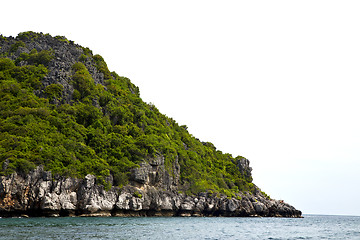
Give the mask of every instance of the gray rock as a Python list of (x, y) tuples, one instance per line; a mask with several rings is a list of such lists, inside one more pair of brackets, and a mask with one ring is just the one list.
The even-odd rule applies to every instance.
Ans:
[[(81, 216), (108, 216), (112, 214), (119, 216), (143, 216), (149, 214), (171, 216), (175, 215), (184, 216), (215, 216), (219, 215), (228, 216), (268, 216), (301, 217), (301, 212), (282, 201), (269, 200), (260, 194), (252, 195), (247, 193), (242, 195), (240, 200), (234, 198), (230, 199), (223, 197), (210, 196), (200, 193), (198, 197), (190, 196), (185, 196), (175, 191), (168, 190), (149, 184), (146, 180), (153, 169), (148, 163), (144, 163), (145, 169), (151, 169), (141, 173), (141, 179), (146, 179), (140, 187), (137, 181), (120, 189), (113, 187), (107, 191), (100, 185), (96, 185), (96, 178), (89, 174), (83, 179), (63, 178), (52, 179), (51, 173), (46, 171), (40, 166), (35, 169), (25, 176), (14, 173), (6, 177), (0, 176), (0, 216), (13, 216), (17, 214), (25, 214), (31, 216), (35, 214), (47, 216), (58, 216), (77, 212)], [(164, 173), (159, 176), (160, 186), (163, 186)]]
[[(61, 103), (66, 103), (70, 104), (72, 101), (72, 96), (74, 89), (72, 83), (73, 70), (72, 69), (73, 64), (79, 61), (80, 57), (83, 53), (83, 49), (80, 45), (68, 43), (67, 41), (60, 41), (48, 35), (39, 35), (36, 41), (29, 39), (22, 39), (26, 46), (24, 47), (19, 47), (16, 51), (11, 53), (9, 52), (12, 44), (16, 43), (17, 40), (9, 36), (6, 41), (2, 40), (0, 42), (1, 46), (0, 51), (0, 55), (4, 54), (11, 59), (14, 60), (22, 53), (28, 53), (35, 49), (39, 52), (43, 50), (49, 50), (53, 52), (54, 58), (48, 63), (47, 67), (49, 71), (46, 77), (42, 81), (44, 88), (50, 84), (61, 83), (64, 87)], [(104, 85), (104, 77), (103, 73), (99, 72), (93, 59), (89, 58), (84, 63), (95, 83)], [(36, 95), (43, 97), (44, 95), (43, 89), (39, 91), (35, 91)], [(27, 62), (23, 61), (19, 66), (27, 65)]]

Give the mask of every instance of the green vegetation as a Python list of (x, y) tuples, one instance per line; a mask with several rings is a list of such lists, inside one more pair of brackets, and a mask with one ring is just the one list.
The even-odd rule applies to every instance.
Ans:
[(78, 62), (73, 65), (73, 71), (74, 69), (75, 73), (73, 76), (73, 84), (75, 88), (79, 93), (80, 94), (79, 96), (75, 96), (75, 99), (81, 99), (85, 97), (90, 95), (94, 90), (95, 88), (95, 84), (90, 74), (84, 64), (80, 62)]
[(64, 87), (60, 84), (51, 84), (44, 88), (46, 89), (44, 90), (48, 98), (55, 98), (53, 97), (57, 98), (60, 97)]
[(55, 36), (54, 38), (60, 41), (66, 42), (69, 43), (69, 40), (64, 36)]
[(88, 47), (84, 48), (86, 47), (81, 47), (83, 51), (83, 54), (87, 56), (92, 57), (93, 56), (92, 49), (91, 51)]
[(133, 194), (133, 196), (138, 198), (142, 198), (142, 194), (141, 194), (137, 191), (136, 190)]
[(107, 65), (104, 60), (101, 56), (97, 54), (98, 55), (93, 56), (94, 61), (95, 59), (97, 69), (104, 74), (104, 78), (108, 80), (113, 78), (112, 77), (111, 74), (107, 66)]
[(261, 194), (266, 197), (266, 198), (270, 200), (271, 198), (269, 195), (262, 191), (261, 190)]
[(38, 38), (40, 34), (37, 33), (32, 31), (26, 31), (28, 32), (23, 32), (18, 34), (17, 39), (24, 40), (22, 41), (29, 40), (34, 40)]
[[(213, 144), (201, 142), (188, 132), (186, 126), (180, 126), (172, 119), (160, 113), (154, 105), (143, 102), (140, 97), (139, 90), (128, 78), (120, 76), (114, 72), (110, 72), (103, 58), (99, 55), (92, 55), (91, 49), (83, 48), (84, 52), (82, 58), (92, 58), (96, 64), (97, 69), (104, 74), (105, 86), (95, 83), (85, 65), (81, 62), (75, 63), (72, 68), (73, 78), (72, 84), (74, 88), (73, 101), (65, 104), (51, 104), (48, 99), (63, 97), (63, 86), (59, 84), (43, 85), (42, 80), (48, 72), (47, 65), (53, 58), (51, 51), (23, 53), (14, 61), (7, 58), (0, 58), (0, 174), (7, 175), (15, 171), (25, 173), (41, 164), (54, 174), (76, 177), (83, 177), (87, 174), (95, 174), (98, 182), (105, 185), (108, 190), (110, 186), (106, 178), (111, 174), (117, 187), (128, 183), (131, 169), (137, 167), (140, 162), (162, 154), (165, 159), (165, 165), (170, 174), (174, 174), (174, 165), (177, 160), (181, 168), (180, 180), (185, 193), (192, 194), (200, 192), (221, 193), (233, 198), (238, 191), (254, 191), (251, 175), (242, 175), (235, 164), (242, 158), (235, 158), (216, 149)], [(43, 92), (47, 98), (42, 98), (34, 94), (35, 90)], [(20, 39), (32, 38), (32, 34), (23, 34)], [(28, 65), (19, 66), (19, 62), (24, 62)]]
[(26, 44), (22, 41), (18, 41), (12, 45), (10, 49), (10, 52), (15, 52), (17, 51), (19, 47), (26, 47)]
[(88, 58), (88, 56), (84, 54), (82, 54), (79, 59), (80, 62), (86, 62), (86, 61)]
[[(46, 66), (53, 58), (53, 56), (52, 52), (47, 50), (43, 50), (38, 53), (36, 49), (33, 49), (30, 53), (30, 54), (25, 53), (21, 53), (19, 57), (15, 60), (15, 64), (18, 65), (19, 65), (19, 63), (23, 61), (27, 61), (28, 64), (37, 65), (41, 64)], [(15, 43), (13, 46), (16, 45)]]

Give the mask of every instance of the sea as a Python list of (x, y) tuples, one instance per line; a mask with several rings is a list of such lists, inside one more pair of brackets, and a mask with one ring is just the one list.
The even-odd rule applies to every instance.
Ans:
[(256, 217), (252, 218), (220, 217), (70, 217), (48, 218), (0, 218), (0, 239), (69, 239), (73, 240), (78, 239), (164, 239), (168, 240), (183, 239), (273, 239), (360, 239), (360, 216), (337, 216), (315, 215), (304, 215), (304, 218), (260, 218)]

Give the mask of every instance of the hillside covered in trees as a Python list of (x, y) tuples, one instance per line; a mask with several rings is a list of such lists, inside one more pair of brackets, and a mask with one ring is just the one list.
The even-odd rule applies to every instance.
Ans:
[[(16, 172), (25, 174), (39, 165), (56, 175), (84, 178), (88, 174), (95, 175), (98, 183), (109, 188), (111, 184), (122, 187), (129, 183), (131, 176), (131, 169), (137, 168), (141, 162), (160, 156), (164, 159), (164, 163), (169, 172), (175, 174), (173, 169), (175, 160), (180, 167), (180, 185), (179, 190), (191, 194), (202, 192), (211, 192), (224, 194), (230, 197), (241, 191), (254, 192), (249, 161), (240, 156), (234, 157), (219, 150), (210, 142), (202, 142), (188, 132), (185, 125), (180, 126), (175, 120), (163, 114), (153, 105), (142, 101), (139, 90), (129, 79), (109, 70), (103, 58), (89, 49), (76, 44), (61, 36), (53, 37), (47, 34), (28, 32), (18, 34), (17, 38), (0, 36), (0, 175), (7, 175)], [(106, 181), (111, 174), (113, 182)]]
[(160, 112), (154, 105), (142, 101), (139, 89), (129, 79), (109, 70), (103, 58), (89, 49), (60, 36), (31, 32), (24, 32), (15, 37), (0, 36), (0, 217), (25, 216), (238, 216), (301, 217), (301, 212), (283, 201), (272, 199), (252, 183), (251, 169), (246, 158), (221, 152), (211, 142), (202, 142), (190, 133), (185, 125), (180, 125), (173, 119)]

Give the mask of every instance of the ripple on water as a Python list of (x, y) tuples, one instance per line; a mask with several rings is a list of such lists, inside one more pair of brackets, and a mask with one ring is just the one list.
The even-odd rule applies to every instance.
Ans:
[(360, 239), (360, 217), (332, 216), (321, 216), (309, 215), (302, 219), (274, 218), (172, 218), (161, 217), (147, 218), (122, 218), (118, 217), (94, 218), (76, 218), (72, 217), (56, 218), (16, 218), (18, 219), (4, 218), (0, 218), (0, 239), (72, 239), (167, 239), (171, 240), (175, 239), (206, 239), (210, 240), (221, 239), (310, 239)]

